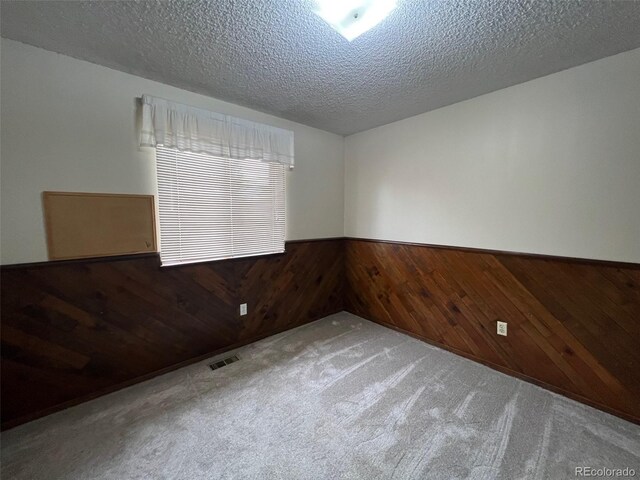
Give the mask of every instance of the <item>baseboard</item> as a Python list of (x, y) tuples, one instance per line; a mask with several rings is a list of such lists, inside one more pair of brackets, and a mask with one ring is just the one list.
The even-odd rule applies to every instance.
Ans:
[(358, 313), (350, 311), (347, 307), (346, 311), (372, 322), (407, 335), (419, 340), (457, 355), (484, 365), (492, 369), (535, 385), (555, 393), (613, 415), (635, 424), (640, 425), (640, 417), (636, 417), (574, 393), (541, 381), (505, 367), (493, 363), (473, 355), (434, 341), (422, 336), (388, 323), (365, 317)]
[(312, 319), (298, 325), (278, 329), (260, 334), (246, 340), (229, 345), (164, 368), (109, 387), (92, 393), (88, 395), (64, 402), (40, 411), (5, 422), (0, 425), (0, 431), (4, 431), (38, 419), (87, 402), (148, 380), (202, 361), (215, 356), (250, 344), (268, 337), (305, 325), (318, 321), (320, 318), (341, 312), (342, 309), (337, 311), (328, 313), (322, 317)]

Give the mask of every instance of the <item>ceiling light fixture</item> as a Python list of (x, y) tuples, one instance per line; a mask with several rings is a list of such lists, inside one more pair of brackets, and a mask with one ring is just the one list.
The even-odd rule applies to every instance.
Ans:
[(315, 13), (328, 23), (332, 27), (345, 38), (350, 42), (354, 39), (377, 25), (393, 11), (397, 5), (397, 0), (316, 0), (317, 9)]

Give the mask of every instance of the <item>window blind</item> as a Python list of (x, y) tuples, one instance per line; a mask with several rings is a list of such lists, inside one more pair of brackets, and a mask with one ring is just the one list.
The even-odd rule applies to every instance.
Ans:
[(183, 151), (157, 146), (156, 151), (160, 225), (161, 259), (164, 266), (284, 252), (285, 232), (285, 166), (279, 163), (261, 161), (253, 159), (229, 159), (206, 154)]

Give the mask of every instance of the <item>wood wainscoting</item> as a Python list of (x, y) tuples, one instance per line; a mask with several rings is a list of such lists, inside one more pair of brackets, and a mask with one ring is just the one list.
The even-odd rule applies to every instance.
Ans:
[[(343, 310), (344, 252), (342, 239), (287, 242), (285, 254), (174, 267), (161, 268), (158, 256), (61, 262), (5, 267), (1, 269), (2, 347), (2, 426), (7, 428), (137, 382), (217, 353)], [(239, 316), (240, 303), (248, 303), (248, 316)]]
[[(545, 257), (352, 239), (347, 239), (345, 256), (347, 282), (345, 303), (348, 311), (365, 318), (397, 329), (487, 365), (640, 424), (640, 265), (618, 264)], [(508, 337), (496, 336), (497, 320), (508, 322)]]
[[(359, 316), (399, 330), (479, 362), (640, 424), (640, 266), (354, 239), (329, 239), (316, 241), (288, 242), (286, 254), (175, 267), (161, 268), (157, 255), (5, 267), (1, 268), (2, 346), (2, 426), (7, 428), (230, 349), (345, 309)], [(508, 337), (496, 336), (496, 321), (508, 321)], [(239, 303), (248, 303), (249, 315), (239, 316)]]

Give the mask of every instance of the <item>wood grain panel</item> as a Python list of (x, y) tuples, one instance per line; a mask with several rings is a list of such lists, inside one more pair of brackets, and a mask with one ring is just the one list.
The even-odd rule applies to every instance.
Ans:
[[(160, 269), (158, 256), (64, 262), (1, 268), (2, 344), (2, 421), (5, 428), (111, 391), (208, 356), (346, 309), (353, 313), (407, 333), (456, 353), (639, 423), (640, 419), (640, 265), (616, 264), (348, 239), (288, 243), (286, 254)], [(500, 337), (495, 334), (497, 319), (509, 322), (509, 337)], [(237, 305), (248, 302), (249, 314), (240, 318)]]
[[(2, 423), (5, 428), (136, 382), (205, 357), (343, 310), (344, 262), (343, 239), (287, 243), (286, 254), (166, 268), (161, 268), (158, 256), (66, 262), (1, 268), (2, 343)], [(239, 316), (239, 303), (248, 303), (248, 316)]]
[[(347, 311), (409, 333), (417, 337), (498, 369), (636, 422), (640, 424), (640, 266), (466, 250), (348, 239), (345, 254), (347, 283), (345, 301)], [(509, 322), (509, 336), (501, 337), (495, 333), (497, 320)]]

